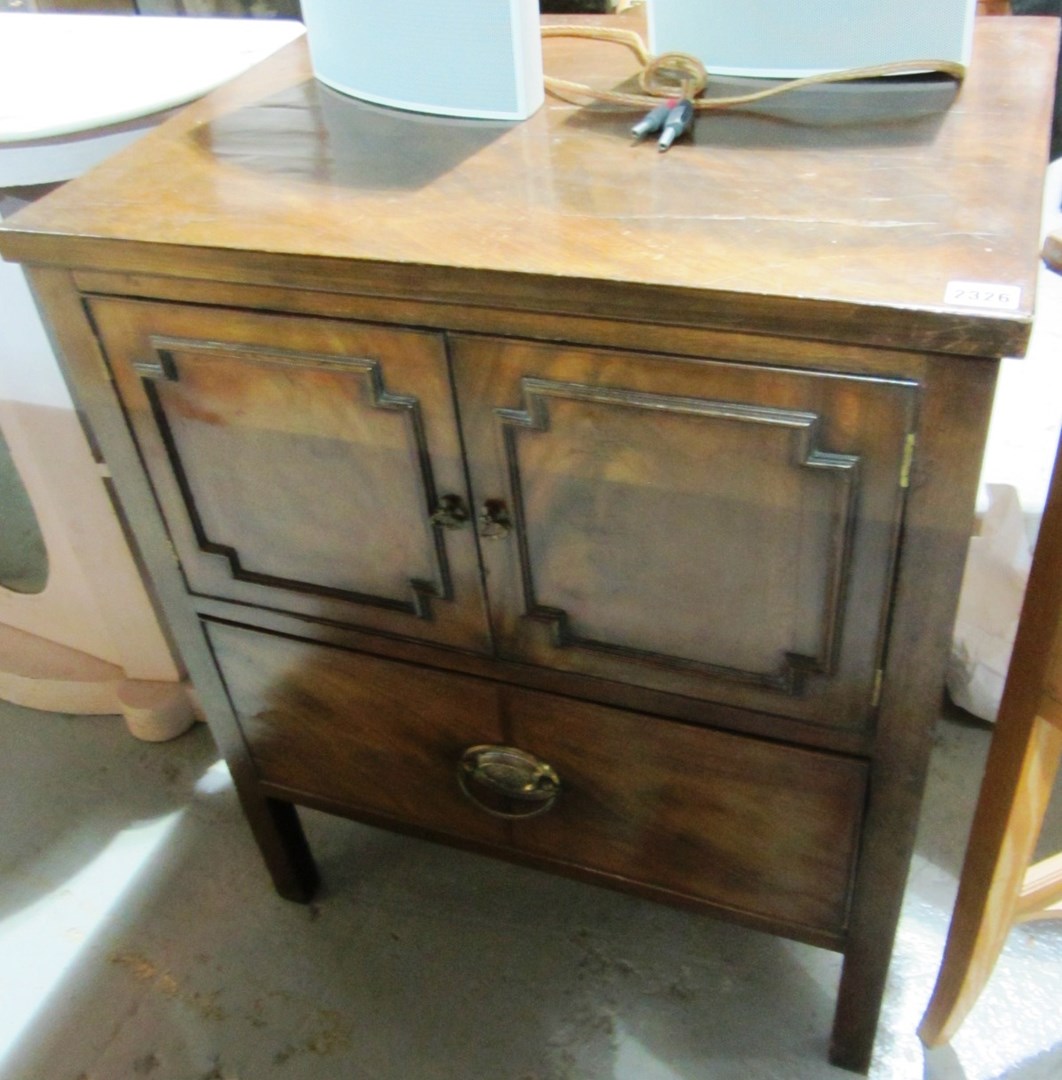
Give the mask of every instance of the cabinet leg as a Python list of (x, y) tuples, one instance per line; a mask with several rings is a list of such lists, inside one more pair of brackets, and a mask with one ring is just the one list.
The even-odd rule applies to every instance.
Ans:
[(281, 800), (260, 797), (253, 800), (244, 798), (244, 808), (259, 847), (278, 894), (284, 898), (295, 902), (308, 903), (315, 895), (319, 882), (318, 872), (294, 805)]
[(864, 1076), (870, 1067), (878, 1020), (885, 989), (890, 949), (853, 951), (845, 953), (828, 1059), (834, 1065)]
[(837, 989), (837, 1006), (833, 1019), (833, 1030), (830, 1040), (830, 1063), (840, 1068), (864, 1075), (870, 1070), (878, 1021), (884, 999), (892, 950), (892, 937), (895, 932), (895, 921), (878, 934), (854, 934), (845, 951), (844, 965), (841, 970), (841, 984)]

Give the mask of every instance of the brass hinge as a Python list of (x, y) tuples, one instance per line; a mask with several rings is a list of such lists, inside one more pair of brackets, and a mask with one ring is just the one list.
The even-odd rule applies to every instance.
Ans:
[(875, 709), (879, 707), (881, 699), (883, 686), (884, 670), (880, 667), (875, 673), (874, 686), (873, 684), (871, 707)]
[(908, 433), (905, 439), (900, 475), (899, 485), (901, 489), (905, 489), (909, 488), (916, 438), (915, 433)]

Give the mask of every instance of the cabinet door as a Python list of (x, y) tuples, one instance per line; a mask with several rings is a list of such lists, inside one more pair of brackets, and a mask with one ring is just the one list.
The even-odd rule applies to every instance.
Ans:
[(91, 311), (192, 592), (484, 651), (490, 649), (473, 529), (458, 520), (467, 498), (444, 343), (439, 335), (326, 320), (95, 298)]
[(488, 510), (481, 546), (497, 648), (510, 658), (841, 727), (856, 728), (872, 714), (904, 497), (902, 474), (918, 391), (911, 382), (468, 337), (455, 341), (454, 362), (476, 504)]

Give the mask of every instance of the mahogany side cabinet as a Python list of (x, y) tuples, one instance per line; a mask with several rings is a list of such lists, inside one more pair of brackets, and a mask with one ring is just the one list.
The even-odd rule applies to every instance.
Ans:
[[(310, 806), (683, 905), (843, 954), (831, 1059), (856, 1071), (868, 1068), (923, 786), (999, 357), (1022, 352), (1031, 322), (1057, 29), (1053, 19), (980, 20), (966, 82), (924, 78), (829, 87), (698, 120), (694, 136), (665, 154), (627, 140), (631, 114), (554, 100), (515, 126), (403, 114), (341, 97), (313, 81), (302, 41), (176, 116), (126, 151), (3, 223), (0, 252), (25, 264), (148, 581), (202, 702), (277, 890), (307, 901), (317, 880), (295, 807)], [(547, 70), (611, 87), (631, 78), (629, 53), (604, 43), (549, 39)]]

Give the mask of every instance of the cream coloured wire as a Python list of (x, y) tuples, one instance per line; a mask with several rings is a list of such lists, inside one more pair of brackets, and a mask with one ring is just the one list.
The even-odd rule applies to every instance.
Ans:
[[(936, 59), (900, 61), (824, 73), (791, 80), (760, 90), (744, 94), (713, 98), (698, 97), (707, 85), (709, 76), (700, 60), (686, 53), (666, 53), (653, 58), (642, 39), (635, 31), (617, 28), (556, 25), (548, 25), (541, 28), (542, 37), (572, 37), (606, 41), (626, 46), (635, 53), (643, 67), (638, 77), (643, 93), (629, 93), (611, 90), (598, 90), (583, 84), (548, 76), (543, 77), (546, 91), (565, 100), (586, 99), (635, 108), (652, 108), (663, 98), (682, 97), (690, 99), (697, 110), (715, 110), (753, 103), (774, 96), (810, 86), (903, 74), (938, 72), (959, 81), (965, 77), (966, 67), (958, 62)], [(670, 83), (660, 80), (670, 75)]]

